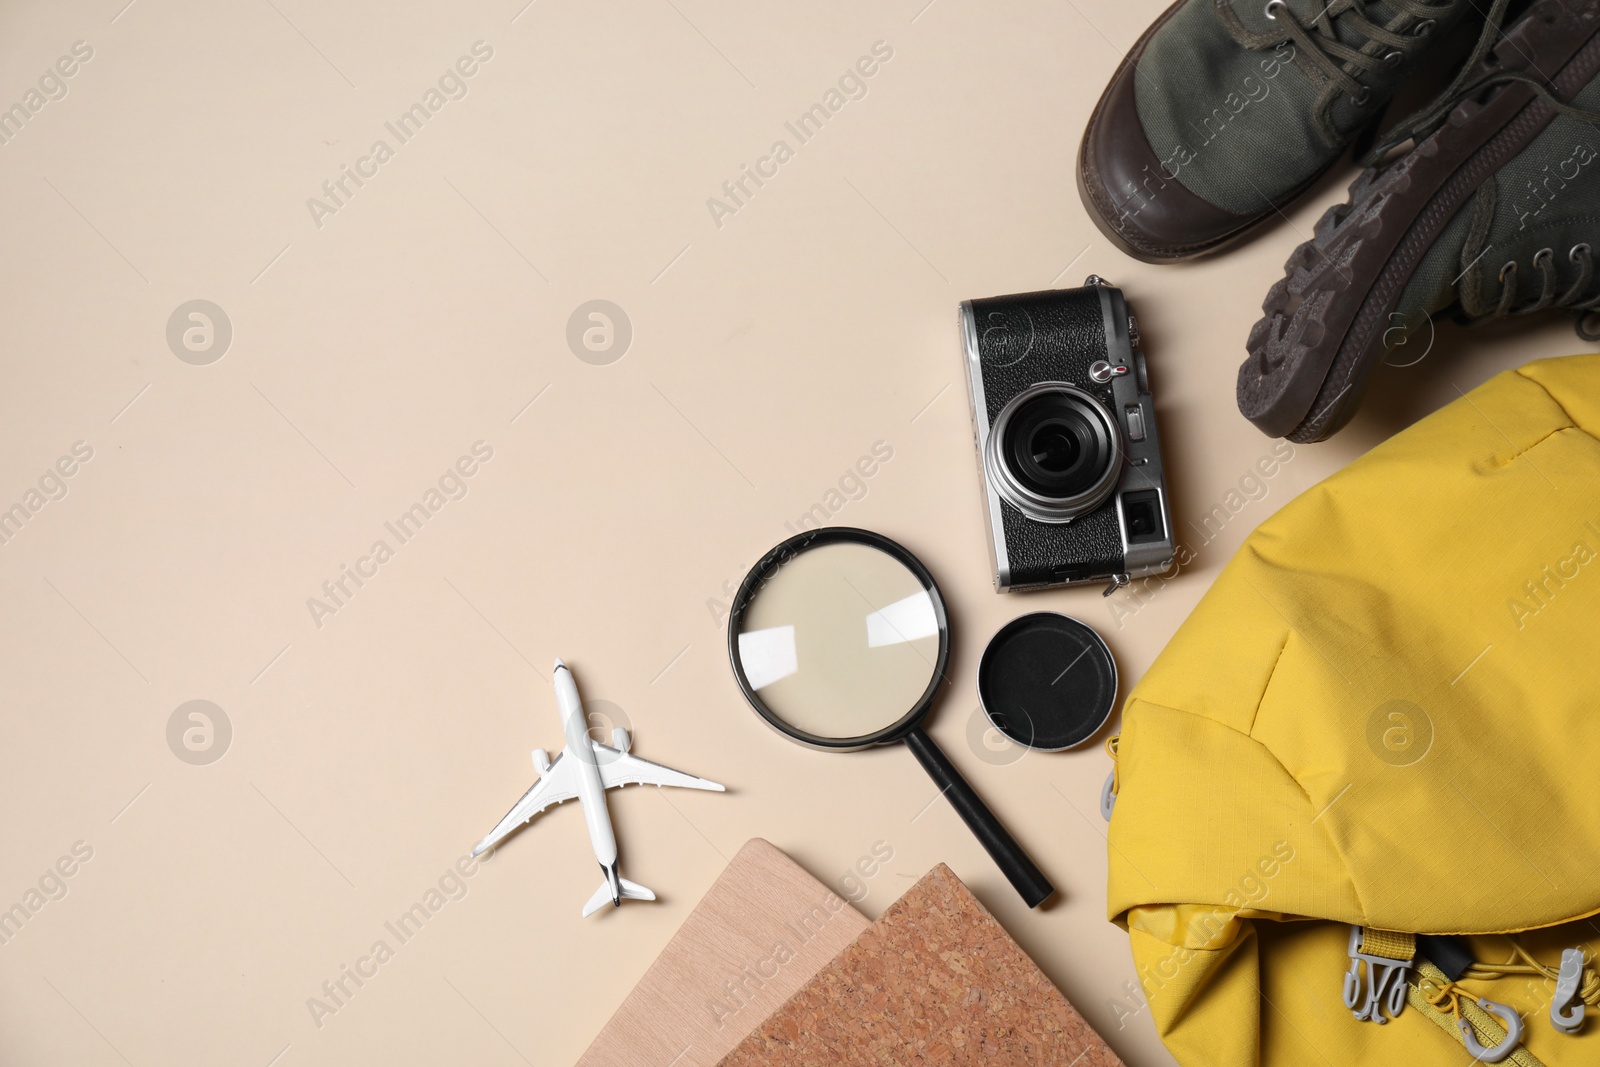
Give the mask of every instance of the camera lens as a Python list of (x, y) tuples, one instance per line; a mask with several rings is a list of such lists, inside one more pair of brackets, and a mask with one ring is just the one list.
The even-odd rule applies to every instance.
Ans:
[(1058, 474), (1068, 471), (1081, 454), (1079, 440), (1060, 423), (1052, 422), (1038, 428), (1034, 433), (1030, 446), (1034, 462), (1045, 471)]
[(1048, 522), (1064, 522), (1099, 507), (1108, 497), (1118, 477), (1120, 453), (1117, 432), (1104, 405), (1075, 387), (1059, 383), (1043, 383), (1020, 394), (999, 414), (991, 441), (994, 451), (990, 464), (996, 468), (1003, 494), (1029, 517)]
[(1033, 397), (1020, 406), (1006, 428), (1004, 451), (1018, 480), (1039, 495), (1055, 498), (1074, 497), (1090, 489), (1099, 481), (1115, 454), (1104, 418), (1085, 407), (1095, 403), (1067, 393), (1046, 393)]

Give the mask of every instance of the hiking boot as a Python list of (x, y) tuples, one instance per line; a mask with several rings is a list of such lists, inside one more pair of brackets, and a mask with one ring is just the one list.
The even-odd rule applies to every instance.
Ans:
[(1458, 79), (1460, 85), (1399, 132), (1416, 145), (1399, 157), (1365, 170), (1350, 187), (1350, 197), (1319, 219), (1313, 239), (1297, 247), (1262, 305), (1265, 316), (1252, 328), (1236, 386), (1240, 411), (1265, 433), (1299, 442), (1323, 441), (1352, 417), (1372, 370), (1392, 351), (1401, 365), (1418, 359), (1402, 348), (1433, 316), (1446, 310), (1469, 325), (1509, 315), (1566, 307), (1581, 315), (1600, 306), (1600, 129), (1600, 20), (1600, 0), (1539, 0), (1507, 33), (1505, 39)]
[(1334, 163), (1353, 138), (1371, 124), (1424, 52), (1466, 17), (1479, 18), (1472, 0), (1268, 0), (1179, 0), (1143, 34), (1119, 66), (1090, 118), (1079, 152), (1077, 176), (1080, 193), (1098, 228), (1126, 253), (1148, 263), (1182, 260), (1213, 251), (1239, 238), (1290, 203)]

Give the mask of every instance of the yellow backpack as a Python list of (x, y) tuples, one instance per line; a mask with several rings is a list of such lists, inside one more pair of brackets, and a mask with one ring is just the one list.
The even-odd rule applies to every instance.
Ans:
[(1251, 535), (1128, 698), (1115, 750), (1117, 791), (1109, 835), (1109, 914), (1127, 929), (1149, 1011), (1170, 1051), (1186, 1067), (1472, 1063), (1472, 1056), (1524, 1066), (1600, 1064), (1600, 919), (1600, 771), (1600, 355), (1540, 361), (1501, 375), (1397, 436), (1288, 504)]

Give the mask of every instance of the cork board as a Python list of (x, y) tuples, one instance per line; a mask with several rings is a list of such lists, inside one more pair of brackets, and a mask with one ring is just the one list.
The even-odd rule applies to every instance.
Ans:
[(941, 1065), (1122, 1067), (1119, 1059), (949, 869), (941, 863), (883, 913), (882, 917), (722, 1060), (722, 1067), (823, 1067), (891, 1064)]
[(741, 848), (577, 1063), (581, 1067), (710, 1067), (800, 988), (868, 926), (867, 919), (769, 842), (755, 837)]

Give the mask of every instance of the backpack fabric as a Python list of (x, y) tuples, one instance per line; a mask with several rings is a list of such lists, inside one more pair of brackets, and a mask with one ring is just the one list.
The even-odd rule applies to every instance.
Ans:
[[(1600, 949), (1600, 830), (1600, 355), (1539, 361), (1499, 376), (1421, 421), (1292, 501), (1254, 531), (1128, 698), (1116, 751), (1118, 791), (1109, 832), (1109, 914), (1128, 931), (1148, 1010), (1169, 1049), (1184, 1067), (1402, 1063), (1412, 1067), (1470, 1062), (1450, 1013), (1412, 1002), (1385, 1024), (1357, 1021), (1341, 999), (1352, 926), (1411, 934), (1461, 934), (1480, 964), (1514, 959), (1515, 945), (1554, 967), (1566, 948)], [(1600, 1011), (1575, 1034), (1557, 1033), (1548, 1017), (1554, 983), (1541, 975), (1461, 982), (1462, 989), (1516, 1009), (1527, 1021), (1517, 1064), (1600, 1064)]]

